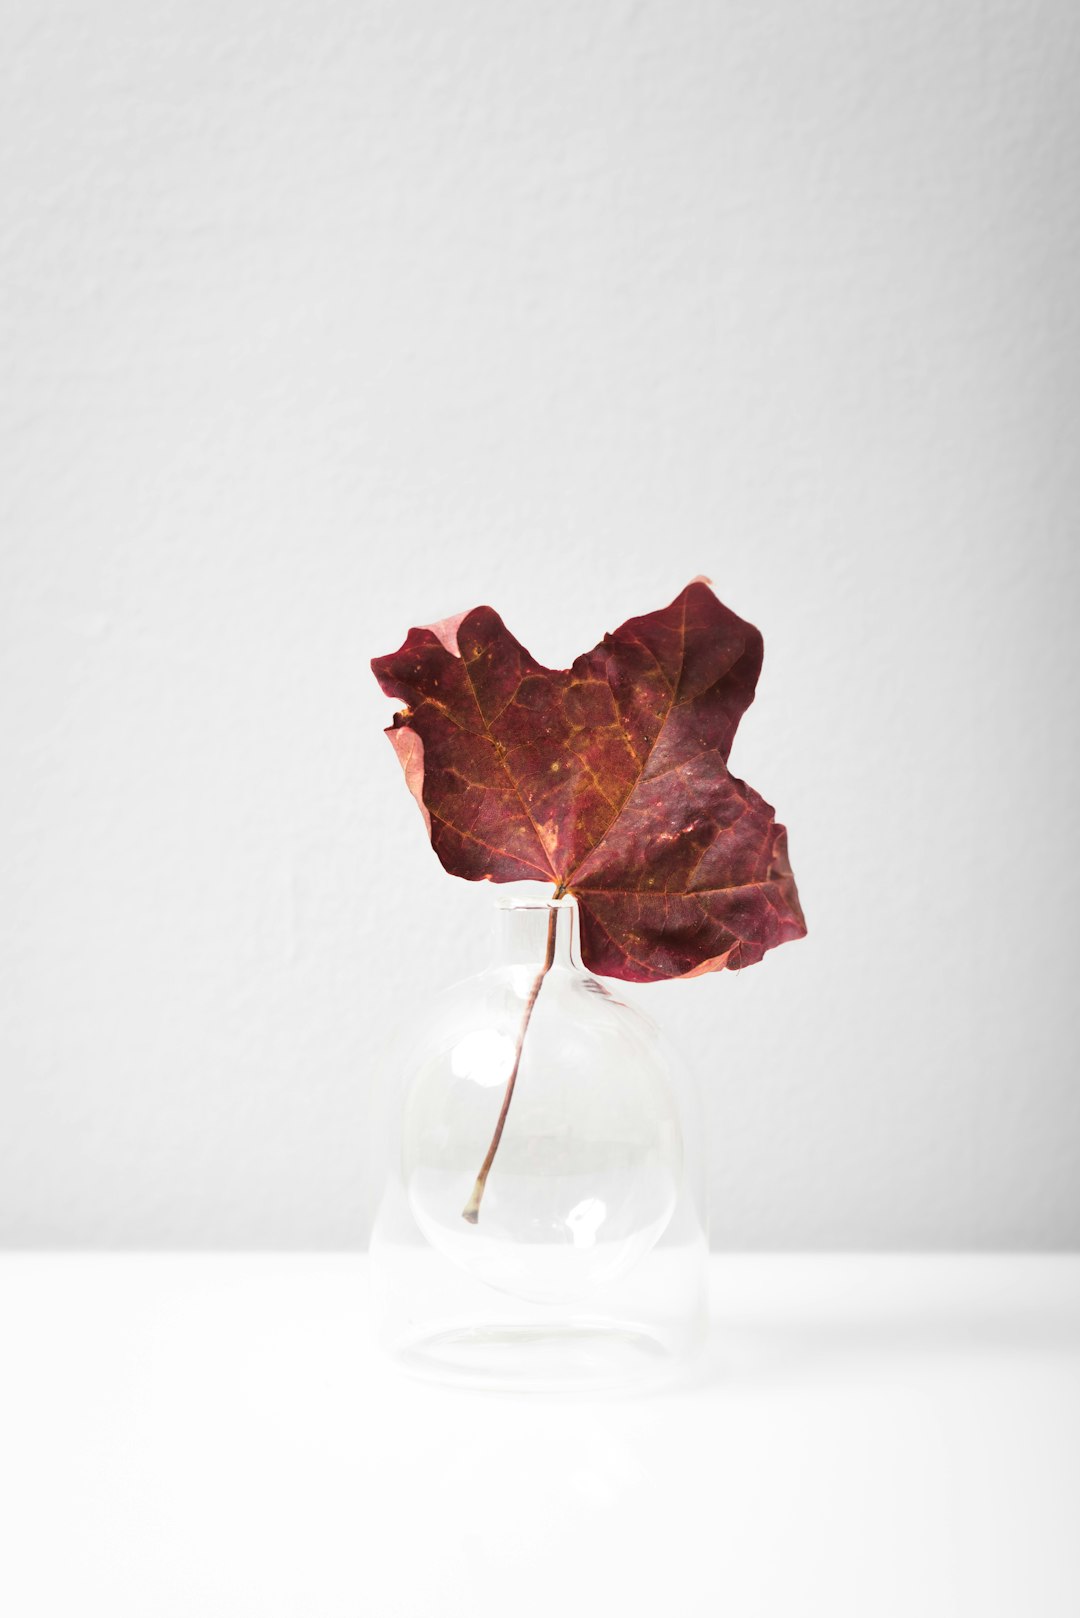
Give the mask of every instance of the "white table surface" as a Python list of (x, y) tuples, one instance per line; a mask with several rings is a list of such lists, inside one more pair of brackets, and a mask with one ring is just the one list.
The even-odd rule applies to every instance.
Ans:
[(650, 1396), (583, 1401), (484, 1395), (418, 1385), (383, 1363), (370, 1339), (365, 1260), (350, 1256), (10, 1255), (0, 1259), (0, 1612), (7, 1618), (172, 1618), (583, 1618), (590, 1616), (892, 1618), (1076, 1618), (1080, 1611), (1080, 1258), (725, 1257), (714, 1260), (714, 1335), (693, 1384)]

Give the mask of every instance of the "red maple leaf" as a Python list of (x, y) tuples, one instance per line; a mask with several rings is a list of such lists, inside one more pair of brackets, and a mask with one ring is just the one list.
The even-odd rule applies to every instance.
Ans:
[(487, 605), (435, 626), (412, 629), (398, 652), (371, 660), (382, 690), (407, 704), (387, 730), (424, 816), (435, 851), (448, 872), (470, 880), (548, 880), (578, 903), (582, 962), (590, 971), (641, 983), (756, 963), (768, 949), (806, 931), (787, 855), (785, 831), (760, 795), (728, 771), (727, 760), (738, 722), (753, 698), (762, 658), (761, 634), (720, 603), (704, 580), (696, 580), (663, 610), (629, 620), (563, 671), (539, 665)]

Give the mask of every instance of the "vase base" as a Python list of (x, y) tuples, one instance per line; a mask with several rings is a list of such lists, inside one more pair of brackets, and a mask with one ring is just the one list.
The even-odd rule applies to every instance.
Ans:
[(404, 1370), (424, 1380), (468, 1386), (489, 1391), (559, 1393), (615, 1391), (668, 1382), (678, 1375), (685, 1360), (673, 1353), (669, 1344), (631, 1324), (585, 1321), (555, 1325), (493, 1324), (466, 1328), (454, 1327), (431, 1328), (403, 1339), (396, 1346), (395, 1357)]

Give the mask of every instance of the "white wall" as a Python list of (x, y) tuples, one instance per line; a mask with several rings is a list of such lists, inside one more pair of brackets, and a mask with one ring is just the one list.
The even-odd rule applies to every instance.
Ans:
[(371, 1201), (371, 1109), (396, 1037), (437, 985), (486, 959), (490, 894), (440, 871), (381, 730), (389, 712), (366, 667), (418, 623), (488, 600), (541, 660), (562, 665), (628, 615), (661, 605), (699, 571), (766, 635), (766, 672), (732, 760), (785, 818), (812, 934), (745, 973), (638, 991), (691, 1052), (709, 1092), (717, 1241), (727, 1246), (1070, 1245), (1080, 1240), (1080, 1104), (1076, 1080), (1078, 305), (1080, 135), (1078, 13), (1066, 0), (730, 3), (284, 0), (9, 0), (2, 20), (2, 674), (0, 688), (0, 1238), (10, 1244), (356, 1244), (364, 1239)]

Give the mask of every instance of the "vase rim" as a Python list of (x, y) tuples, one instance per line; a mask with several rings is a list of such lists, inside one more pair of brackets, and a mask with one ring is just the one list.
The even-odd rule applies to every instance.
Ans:
[(500, 910), (530, 910), (541, 911), (571, 909), (575, 908), (575, 901), (572, 895), (557, 897), (553, 895), (547, 897), (506, 893), (501, 893), (496, 896), (496, 907)]

